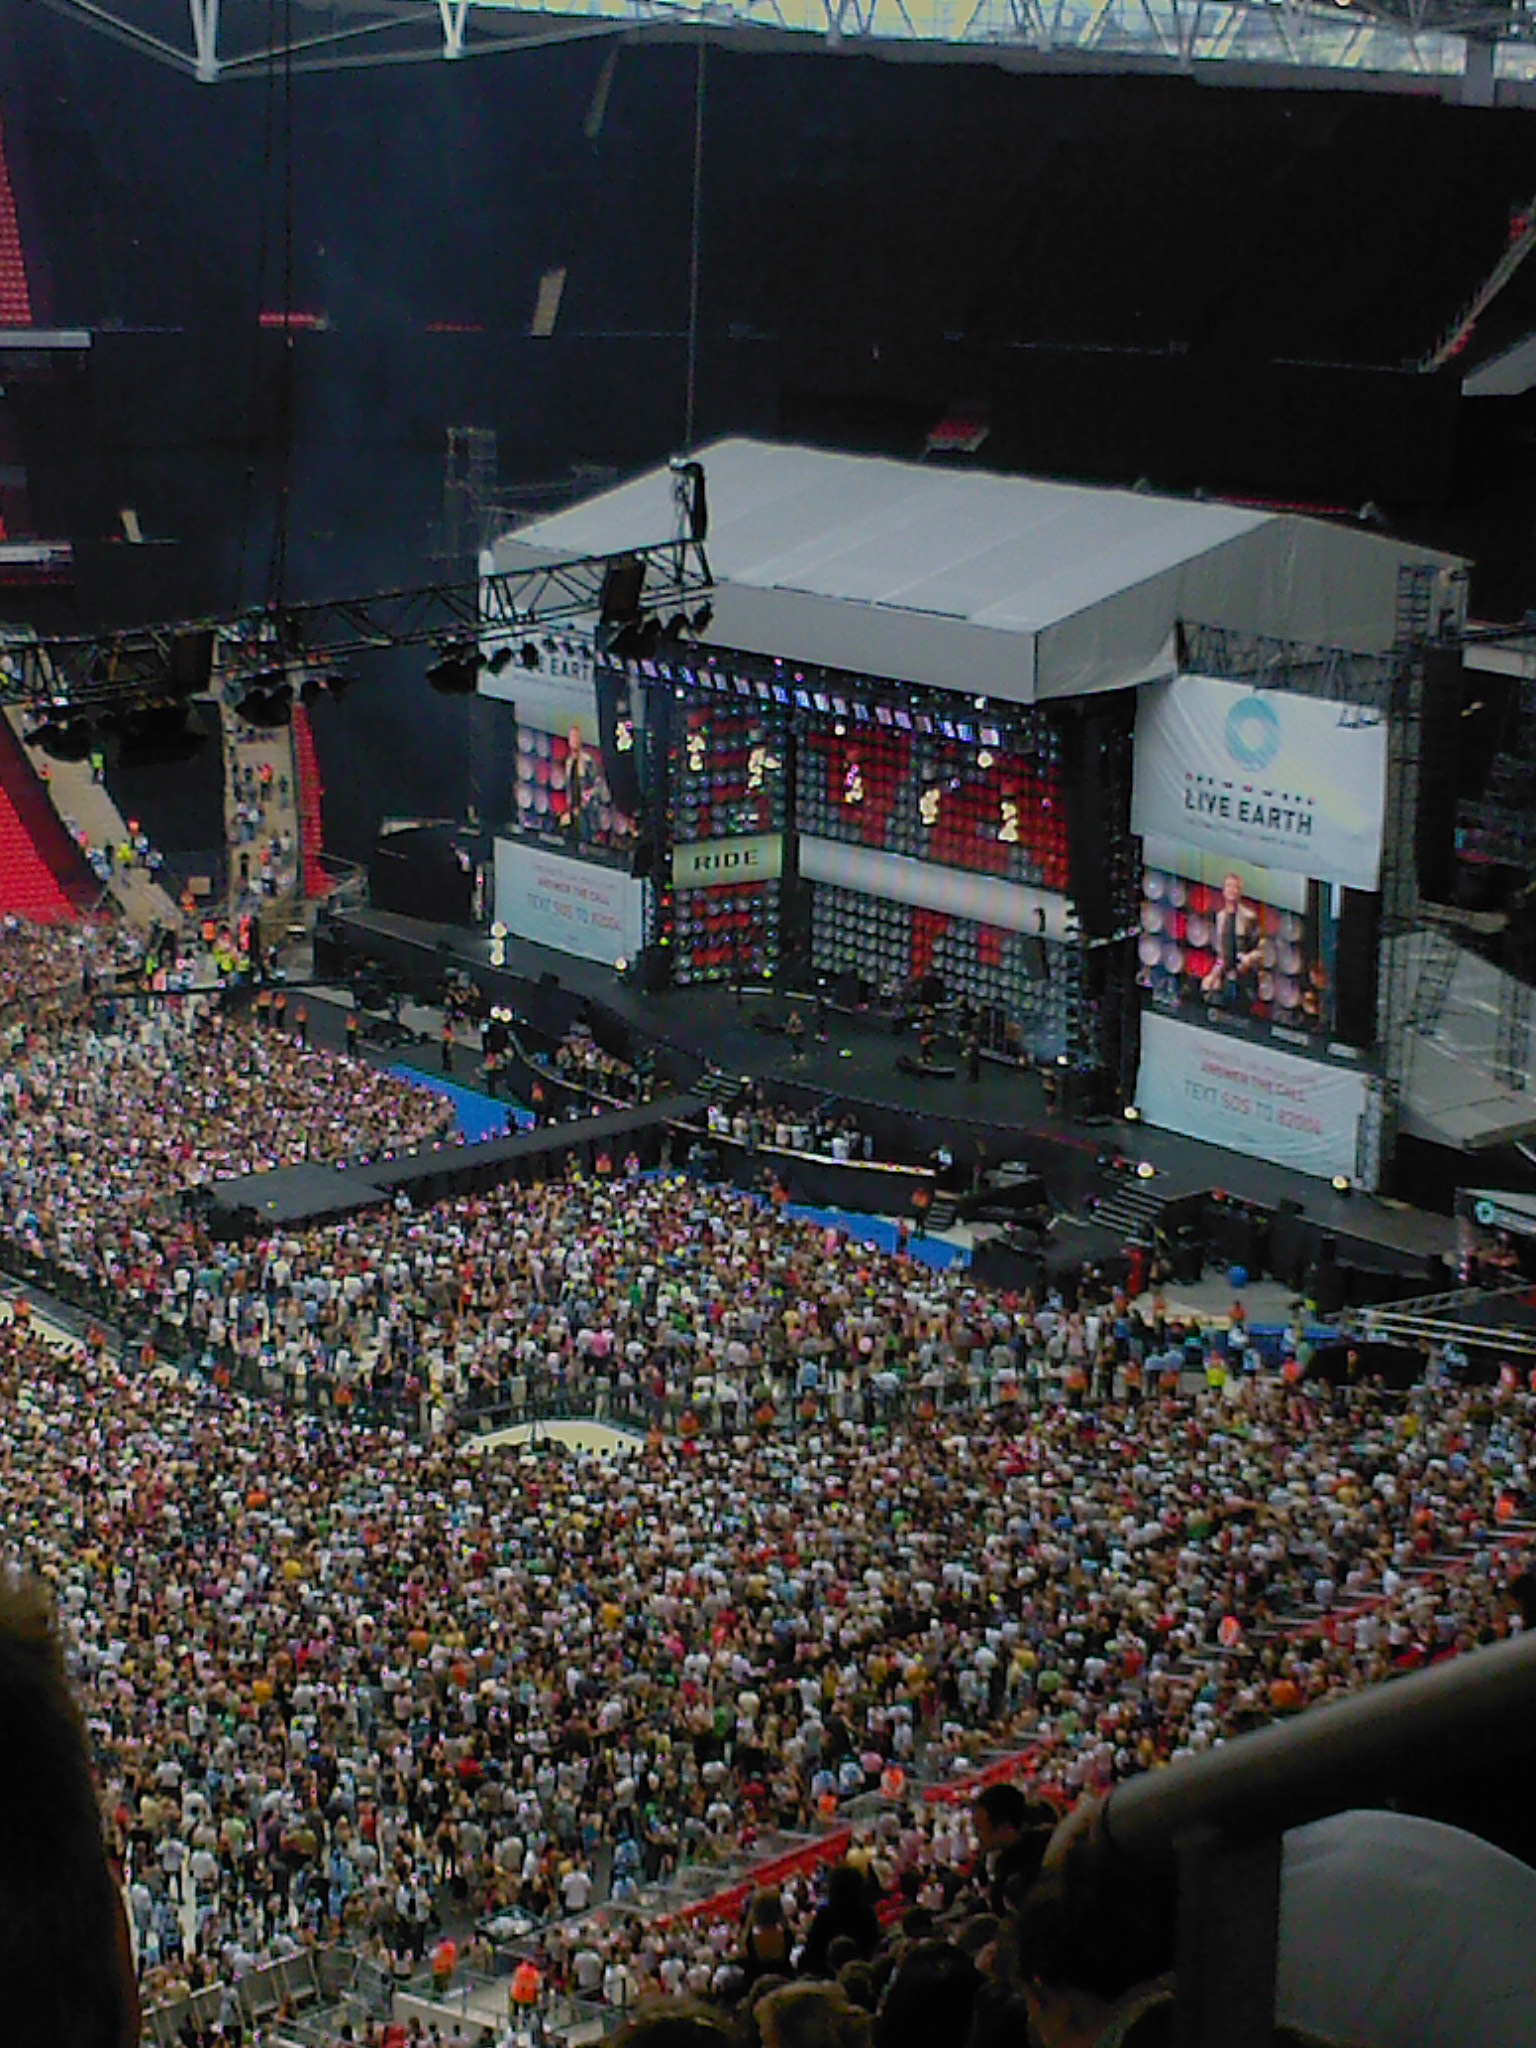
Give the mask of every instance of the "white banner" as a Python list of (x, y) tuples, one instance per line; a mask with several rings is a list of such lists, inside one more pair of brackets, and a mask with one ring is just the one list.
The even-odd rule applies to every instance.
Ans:
[(1147, 1011), (1142, 1016), (1142, 1044), (1135, 1103), (1148, 1123), (1319, 1178), (1356, 1177), (1360, 1124), (1367, 1114), (1370, 1084), (1367, 1075), (1279, 1052)]
[(1386, 773), (1386, 729), (1381, 714), (1371, 709), (1199, 677), (1182, 676), (1142, 689), (1137, 714), (1132, 829), (1139, 835), (1175, 840), (1203, 853), (1367, 890), (1379, 888)]
[(782, 834), (762, 834), (675, 845), (672, 857), (672, 886), (677, 892), (729, 884), (760, 883), (778, 880), (782, 875), (783, 841)]
[[(566, 626), (550, 632), (484, 632), (480, 648), (485, 657), (511, 655), (498, 673), (483, 667), (479, 681), (480, 694), (514, 704), (519, 724), (530, 730), (567, 735), (574, 726), (587, 746), (598, 745), (594, 652), (590, 636)], [(529, 669), (521, 657), (525, 645), (537, 654), (537, 665)]]
[(969, 919), (993, 927), (1059, 940), (1071, 936), (1067, 899), (1062, 895), (987, 875), (884, 852), (860, 845), (801, 835), (799, 859), (800, 873), (805, 880), (836, 885), (863, 894)]
[(496, 841), (494, 915), (515, 936), (591, 960), (613, 963), (622, 957), (633, 959), (644, 942), (644, 884), (619, 870), (553, 853), (520, 841), (501, 838)]

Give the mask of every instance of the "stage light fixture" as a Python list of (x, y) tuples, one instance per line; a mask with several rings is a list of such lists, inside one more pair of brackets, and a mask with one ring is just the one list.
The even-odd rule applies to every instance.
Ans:
[(237, 715), (246, 723), (262, 729), (278, 729), (290, 722), (293, 705), (292, 692), (284, 685), (280, 688), (252, 690), (246, 693), (236, 705)]
[(481, 659), (472, 643), (467, 641), (454, 641), (443, 646), (426, 670), (427, 681), (434, 691), (447, 695), (469, 695), (475, 691)]
[(1135, 1104), (1127, 1104), (1123, 1111), (1124, 1120), (1129, 1123), (1135, 1123), (1141, 1121), (1141, 1112)]
[(1331, 1185), (1335, 1193), (1347, 1198), (1352, 1192), (1352, 1183), (1347, 1175), (1340, 1173), (1332, 1176)]
[(1152, 1162), (1148, 1160), (1142, 1160), (1137, 1165), (1135, 1170), (1137, 1178), (1143, 1181), (1149, 1181), (1155, 1177), (1156, 1169)]
[(90, 721), (79, 715), (62, 717), (51, 717), (23, 735), (27, 744), (36, 747), (52, 758), (64, 762), (82, 762), (88, 757), (96, 743), (96, 732)]
[(693, 633), (697, 636), (704, 634), (712, 623), (714, 615), (712, 604), (707, 601), (693, 614), (691, 623)]
[[(540, 653), (536, 642), (526, 639), (519, 650), (518, 657), (523, 668), (530, 672), (538, 669), (540, 662)], [(510, 646), (506, 651), (508, 661), (511, 656)]]
[(273, 729), (288, 723), (291, 716), (293, 695), (286, 673), (281, 667), (270, 667), (256, 671), (238, 682), (234, 707), (236, 715), (248, 724), (266, 729)]

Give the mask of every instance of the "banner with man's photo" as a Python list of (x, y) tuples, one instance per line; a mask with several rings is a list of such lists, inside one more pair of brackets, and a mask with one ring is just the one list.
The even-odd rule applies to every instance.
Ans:
[[(1375, 1035), (1375, 974), (1386, 779), (1386, 727), (1376, 710), (1186, 675), (1145, 689), (1137, 709), (1132, 828), (1142, 839), (1143, 869), (1137, 940), (1137, 978), (1149, 1013), (1192, 1026), (1354, 1065), (1367, 1056)], [(1193, 1133), (1188, 1100), (1155, 1069), (1173, 1040), (1145, 1030), (1138, 1095), (1153, 1118)]]

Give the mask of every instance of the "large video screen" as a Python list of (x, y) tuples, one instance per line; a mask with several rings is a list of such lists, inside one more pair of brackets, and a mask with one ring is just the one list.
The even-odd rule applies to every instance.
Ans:
[(1341, 948), (1374, 941), (1371, 919), (1346, 923), (1349, 894), (1379, 889), (1386, 764), (1385, 727), (1372, 709), (1197, 677), (1182, 677), (1147, 690), (1138, 709), (1132, 824), (1144, 843), (1137, 978), (1157, 1011), (1228, 1030), (1274, 1027), (1290, 1043), (1310, 1037), (1322, 1047), (1335, 1035)]
[(1198, 1020), (1205, 1015), (1277, 1024), (1324, 1038), (1334, 1033), (1340, 891), (1333, 885), (1217, 855), (1203, 855), (1176, 843), (1145, 841), (1138, 955), (1138, 982), (1159, 1011)]
[[(1136, 1101), (1150, 1121), (1319, 1172), (1353, 1171), (1356, 1113), (1338, 1133), (1323, 1128), (1338, 1104), (1330, 1096), (1302, 1113), (1295, 1105), (1315, 1085), (1283, 1065), (1265, 1066), (1260, 1044), (1357, 1065), (1374, 1029), (1373, 976), (1385, 809), (1387, 728), (1375, 709), (1187, 675), (1144, 690), (1137, 718), (1131, 827), (1142, 839), (1143, 871), (1137, 935), (1137, 978), (1146, 1003)], [(1250, 1040), (1253, 1051), (1217, 1050), (1212, 1035)]]

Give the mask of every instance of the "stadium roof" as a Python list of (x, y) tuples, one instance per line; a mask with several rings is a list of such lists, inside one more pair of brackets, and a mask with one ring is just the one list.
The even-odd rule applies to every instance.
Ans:
[[(1454, 570), (1454, 558), (1297, 515), (734, 439), (702, 449), (710, 512), (708, 547), (717, 586), (709, 641), (725, 648), (1024, 703), (1131, 686), (1175, 671), (1175, 629), (1182, 622), (1368, 655), (1389, 652), (1396, 636), (1399, 568), (1412, 561)], [(673, 476), (663, 467), (518, 531), (493, 550), (497, 569), (513, 570), (550, 557), (613, 553), (660, 539), (674, 528)]]
[[(320, 71), (479, 56), (594, 36), (684, 38), (933, 58), (957, 57), (1025, 68), (1168, 71), (1226, 81), (1424, 92), (1481, 105), (1531, 98), (1536, 55), (1525, 10), (1504, 0), (822, 0), (820, 0), (333, 0), (321, 15), (306, 7), (288, 45), (295, 70)], [(207, 82), (261, 75), (286, 51), (271, 8), (222, 9), (219, 0), (47, 0), (53, 10)]]

